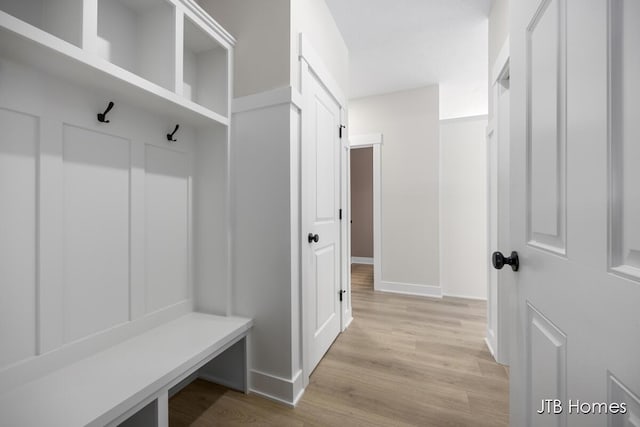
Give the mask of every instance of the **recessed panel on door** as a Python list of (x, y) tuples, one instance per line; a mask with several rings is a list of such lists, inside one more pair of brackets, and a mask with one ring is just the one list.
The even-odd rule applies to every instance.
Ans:
[(69, 342), (106, 329), (129, 320), (129, 233), (130, 181), (130, 140), (72, 126), (66, 124), (63, 129), (63, 195), (64, 273), (64, 341)]
[(530, 304), (527, 304), (528, 316), (528, 326), (527, 352), (529, 359), (527, 376), (530, 386), (527, 413), (530, 417), (529, 426), (564, 426), (566, 413), (554, 414), (551, 407), (551, 413), (545, 409), (541, 415), (537, 412), (543, 409), (543, 400), (559, 400), (566, 405), (566, 379), (567, 375), (566, 368), (566, 347), (567, 339), (564, 333)]
[(609, 404), (615, 403), (620, 406), (624, 404), (625, 408), (624, 413), (617, 411), (609, 413), (609, 427), (640, 427), (640, 397), (630, 390), (627, 385), (623, 383), (609, 371), (607, 380), (608, 398), (607, 400)]
[(147, 145), (146, 150), (145, 208), (146, 226), (146, 272), (147, 312), (152, 312), (186, 300), (188, 296), (188, 253), (189, 205), (188, 164), (187, 154), (169, 149)]
[(335, 134), (337, 131), (336, 122), (336, 118), (329, 109), (320, 99), (316, 99), (316, 144), (316, 193), (317, 197), (316, 210), (316, 220), (318, 221), (334, 219), (335, 213), (335, 191), (336, 187), (335, 160)]
[(317, 303), (316, 314), (316, 322), (315, 329), (317, 335), (324, 327), (338, 311), (336, 304), (336, 296), (337, 289), (335, 288), (336, 272), (336, 258), (335, 245), (332, 244), (316, 251), (314, 255), (315, 259), (316, 273), (315, 290)]
[(0, 325), (0, 370), (6, 366), (36, 354), (36, 157), (39, 133), (39, 119), (29, 115), (0, 108), (0, 127), (2, 134), (0, 141)]
[(640, 146), (638, 142), (640, 138), (640, 84), (637, 77), (640, 72), (640, 51), (635, 44), (640, 38), (640, 2), (633, 0), (612, 0), (611, 5), (611, 18), (610, 27), (612, 44), (610, 73), (611, 103), (611, 148), (612, 158), (609, 166), (612, 184), (610, 188), (612, 192), (609, 196), (612, 209), (610, 220), (612, 260), (612, 266), (616, 271), (636, 280), (640, 280), (640, 186), (636, 183), (640, 182)]
[(562, 254), (565, 252), (565, 162), (564, 89), (564, 65), (562, 57), (563, 47), (563, 0), (548, 0), (528, 29), (528, 140), (529, 160), (528, 171), (529, 213), (529, 234), (530, 244)]

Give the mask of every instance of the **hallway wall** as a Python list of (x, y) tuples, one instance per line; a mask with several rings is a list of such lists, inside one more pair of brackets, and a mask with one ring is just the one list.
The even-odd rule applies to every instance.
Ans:
[(439, 86), (432, 86), (351, 100), (349, 107), (349, 135), (376, 133), (383, 133), (384, 142), (381, 148), (381, 223), (382, 270), (381, 289), (411, 294), (441, 296), (439, 262)]
[(441, 180), (440, 184), (441, 204), (440, 229), (441, 284), (444, 295), (485, 299), (487, 294), (487, 280), (489, 260), (487, 245), (487, 149), (486, 136), (487, 120), (485, 116), (440, 121)]

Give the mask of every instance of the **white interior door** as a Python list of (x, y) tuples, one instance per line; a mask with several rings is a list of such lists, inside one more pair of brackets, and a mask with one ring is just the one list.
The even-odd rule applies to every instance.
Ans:
[(303, 92), (305, 99), (302, 127), (304, 134), (301, 152), (302, 156), (302, 194), (303, 282), (304, 313), (306, 326), (305, 330), (307, 373), (311, 373), (340, 332), (340, 309), (341, 305), (340, 290), (340, 272), (341, 241), (339, 212), (340, 208), (340, 157), (342, 146), (339, 134), (341, 119), (339, 105), (313, 73), (309, 70), (305, 75), (303, 82)]
[[(511, 248), (520, 254), (520, 272), (502, 272), (515, 276), (516, 311), (511, 368), (511, 424), (517, 426), (640, 426), (640, 194), (640, 119), (640, 86), (637, 79), (640, 74), (640, 2), (634, 0), (545, 0), (511, 2)], [(547, 408), (543, 404), (545, 399), (558, 399)]]

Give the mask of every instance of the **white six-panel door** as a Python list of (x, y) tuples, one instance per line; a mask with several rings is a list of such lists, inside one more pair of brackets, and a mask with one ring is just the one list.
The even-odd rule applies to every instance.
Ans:
[[(339, 333), (341, 324), (340, 279), (341, 268), (340, 263), (341, 249), (340, 220), (339, 216), (340, 204), (340, 154), (342, 146), (339, 134), (339, 127), (341, 123), (340, 106), (309, 68), (305, 74), (303, 84), (303, 91), (305, 98), (305, 107), (303, 111), (303, 141), (301, 153), (302, 157), (302, 220), (303, 292), (306, 328), (305, 339), (307, 343), (306, 359), (307, 373), (311, 373), (333, 342)], [(318, 237), (318, 241), (310, 240), (309, 235)]]
[[(517, 298), (511, 365), (511, 424), (515, 426), (640, 426), (640, 228), (640, 60), (640, 3), (636, 0), (522, 0), (511, 3), (511, 247), (502, 250), (520, 252), (520, 271), (516, 273), (507, 268), (500, 273), (514, 275)], [(552, 404), (550, 414), (540, 413), (544, 399), (558, 399), (561, 407)]]

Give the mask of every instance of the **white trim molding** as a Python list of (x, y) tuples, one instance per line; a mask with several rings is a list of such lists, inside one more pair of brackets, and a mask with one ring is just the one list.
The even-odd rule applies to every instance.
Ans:
[(336, 100), (343, 109), (349, 104), (347, 98), (342, 91), (339, 85), (329, 71), (321, 57), (316, 51), (303, 33), (299, 34), (300, 41), (299, 48), (299, 58), (305, 61), (313, 72)]
[(349, 143), (351, 148), (370, 147), (374, 145), (383, 143), (383, 133), (372, 133), (370, 134), (365, 134), (349, 136)]
[(232, 113), (240, 113), (279, 105), (286, 104), (292, 104), (297, 108), (302, 110), (302, 98), (300, 93), (294, 88), (290, 86), (286, 86), (284, 87), (278, 88), (234, 99), (232, 103)]
[(487, 114), (483, 114), (481, 115), (467, 116), (442, 119), (439, 121), (442, 126), (442, 124), (457, 123), (470, 121), (483, 120), (481, 119), (488, 120), (488, 116)]
[(292, 379), (288, 379), (255, 370), (251, 370), (249, 374), (250, 378), (249, 385), (249, 392), (280, 403), (293, 408), (302, 396), (304, 392), (302, 369), (294, 375)]
[(464, 299), (474, 300), (483, 301), (487, 301), (487, 298), (485, 297), (472, 296), (459, 294), (443, 293), (444, 298), (445, 297), (450, 297)]
[(491, 85), (495, 84), (502, 76), (505, 69), (508, 65), (510, 56), (510, 44), (509, 37), (508, 35), (492, 67), (491, 74)]
[(358, 257), (352, 256), (351, 259), (351, 263), (354, 264), (361, 264), (374, 265), (374, 258), (372, 257)]
[(374, 290), (385, 292), (427, 297), (438, 298), (442, 298), (442, 289), (440, 286), (428, 285), (423, 285), (406, 283), (394, 282), (380, 281), (379, 288)]

